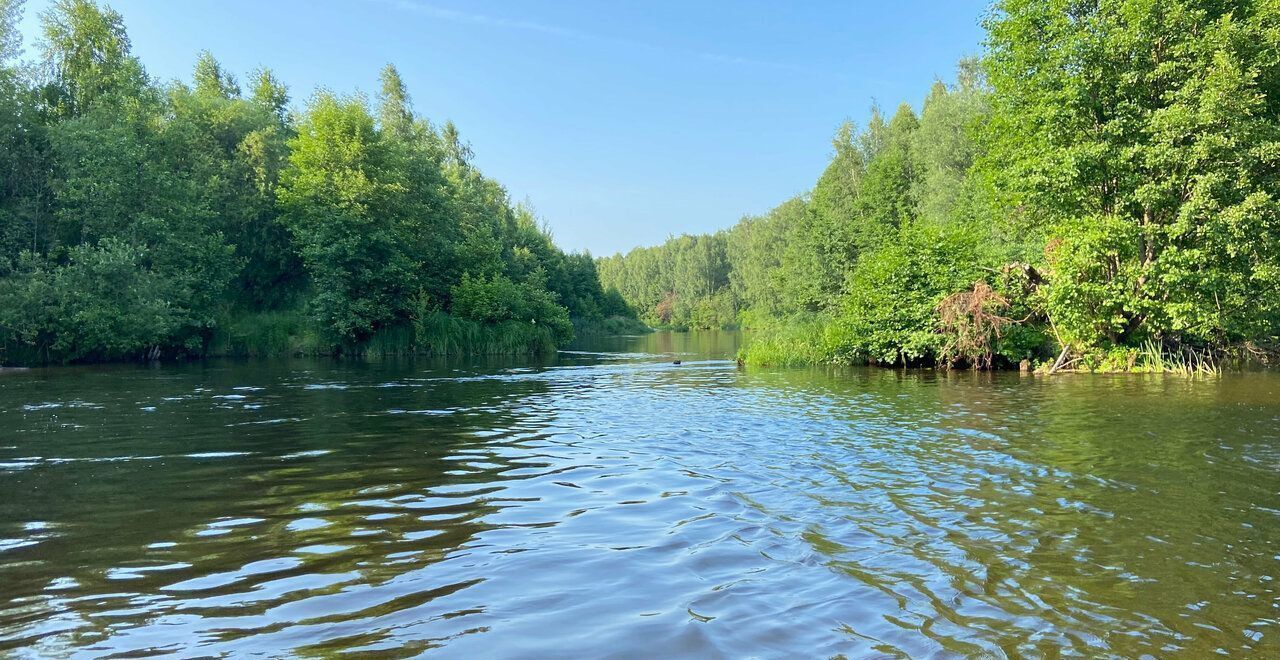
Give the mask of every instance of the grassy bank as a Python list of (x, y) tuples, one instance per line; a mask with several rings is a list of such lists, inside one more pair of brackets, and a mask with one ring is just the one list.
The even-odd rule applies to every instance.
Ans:
[[(24, 366), (65, 363), (136, 361), (155, 356), (162, 358), (318, 356), (355, 355), (382, 356), (505, 356), (542, 355), (553, 353), (572, 337), (542, 323), (510, 320), (493, 323), (483, 323), (436, 311), (400, 324), (384, 327), (359, 344), (335, 344), (315, 319), (299, 309), (258, 312), (225, 312), (203, 345), (199, 341), (187, 346), (158, 346), (136, 351), (70, 360), (60, 359), (56, 352), (17, 341), (5, 341), (0, 334), (0, 367)], [(614, 316), (595, 320), (578, 320), (573, 323), (573, 334), (579, 336), (637, 335), (653, 331), (648, 326), (631, 317)]]
[[(214, 357), (317, 356), (341, 354), (350, 355), (508, 356), (545, 354), (556, 351), (557, 341), (551, 328), (523, 321), (507, 321), (491, 324), (456, 317), (443, 312), (433, 312), (405, 323), (382, 328), (367, 340), (358, 344), (335, 345), (328, 341), (317, 324), (305, 314), (297, 311), (282, 311), (240, 315), (221, 324), (214, 334), (205, 354)], [(634, 327), (623, 320), (607, 319), (585, 327), (591, 332), (616, 333), (622, 330), (635, 331)]]
[[(221, 325), (210, 344), (206, 355), (223, 357), (300, 356), (317, 356), (339, 354), (457, 356), (507, 356), (548, 354), (558, 348), (554, 331), (546, 326), (520, 321), (505, 321), (493, 324), (464, 319), (442, 312), (432, 312), (406, 323), (381, 329), (365, 342), (358, 345), (334, 345), (326, 341), (318, 325), (304, 313), (297, 311), (283, 311), (240, 315)], [(574, 333), (579, 336), (633, 335), (652, 331), (633, 317), (615, 316), (603, 319), (574, 321)]]
[(838, 363), (834, 331), (827, 319), (809, 318), (778, 325), (768, 325), (753, 328), (751, 339), (739, 350), (738, 361), (755, 366), (769, 366), (788, 367), (826, 365)]
[[(1217, 375), (1225, 371), (1274, 366), (1277, 354), (1274, 349), (1250, 344), (1217, 350), (1199, 347), (1168, 347), (1154, 341), (1148, 341), (1138, 347), (1115, 347), (1108, 349), (1071, 349), (1050, 354), (1042, 352), (1024, 363), (998, 356), (991, 364), (995, 370), (1015, 370), (1023, 368), (1042, 374), (1065, 373), (1110, 373), (1165, 374), (1189, 376)], [(861, 352), (849, 346), (848, 338), (835, 322), (820, 318), (809, 318), (759, 328), (737, 354), (739, 361), (745, 365), (778, 367), (876, 365), (887, 367), (943, 367), (934, 355), (926, 354), (914, 359), (904, 359), (894, 362), (868, 360)], [(947, 365), (951, 368), (969, 368), (966, 363)]]
[(653, 332), (654, 329), (635, 318), (623, 316), (613, 316), (598, 320), (574, 320), (575, 335), (579, 337), (588, 336), (604, 336), (637, 335)]

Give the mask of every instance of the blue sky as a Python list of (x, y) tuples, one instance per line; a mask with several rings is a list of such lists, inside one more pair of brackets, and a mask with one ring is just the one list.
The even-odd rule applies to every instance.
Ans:
[[(337, 91), (375, 91), (378, 71), (388, 61), (398, 65), (419, 111), (435, 121), (452, 118), (475, 149), (477, 165), (507, 186), (515, 200), (527, 200), (550, 225), (560, 246), (601, 255), (659, 242), (671, 234), (703, 232), (729, 226), (745, 214), (760, 213), (811, 186), (829, 158), (831, 134), (844, 118), (865, 122), (872, 100), (889, 109), (906, 100), (918, 106), (935, 76), (951, 80), (957, 59), (980, 51), (986, 0), (899, 0), (892, 2), (623, 1), (411, 0), (109, 0), (125, 18), (135, 50), (154, 77), (187, 79), (198, 50), (207, 49), (238, 75), (264, 64), (290, 85), (295, 104), (303, 103), (318, 84)], [(37, 17), (49, 0), (28, 0), (24, 25), (28, 55), (37, 54)]]

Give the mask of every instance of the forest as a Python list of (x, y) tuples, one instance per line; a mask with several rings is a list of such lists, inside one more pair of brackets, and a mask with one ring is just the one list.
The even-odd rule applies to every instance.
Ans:
[(267, 68), (238, 79), (206, 51), (197, 56), (190, 81), (155, 81), (133, 54), (121, 14), (90, 0), (59, 0), (40, 16), (43, 33), (36, 56), (27, 60), (18, 27), (21, 0), (0, 0), (0, 365), (214, 355), (418, 353), (427, 355), (539, 353), (565, 344), (576, 331), (639, 327), (620, 296), (602, 291), (592, 256), (558, 250), (541, 220), (472, 164), (472, 152), (451, 122), (436, 124), (417, 114), (395, 66), (383, 69), (377, 98), (319, 90), (294, 110), (289, 89)]
[(618, 290), (649, 325), (697, 328), (743, 326), (753, 337), (740, 357), (749, 364), (870, 364), (1122, 371), (1215, 371), (1228, 364), (1267, 363), (1276, 353), (1280, 331), (1280, 3), (1275, 0), (1001, 0), (983, 20), (987, 35), (983, 55), (960, 62), (953, 82), (934, 81), (919, 111), (904, 103), (889, 114), (874, 107), (866, 126), (840, 125), (830, 161), (810, 191), (716, 234), (673, 237), (664, 244), (598, 260), (603, 287)]
[(751, 333), (741, 360), (753, 364), (861, 364), (987, 368), (1213, 371), (1226, 364), (1272, 361), (1280, 336), (1280, 0), (1000, 0), (986, 16), (984, 51), (959, 63), (950, 81), (935, 80), (918, 110), (908, 103), (836, 129), (829, 163), (809, 191), (714, 234), (677, 236), (660, 245), (599, 259), (558, 249), (543, 221), (475, 167), (471, 150), (451, 122), (434, 123), (416, 113), (396, 67), (383, 69), (376, 98), (318, 90), (299, 105), (270, 69), (234, 77), (208, 51), (198, 54), (189, 81), (153, 79), (133, 54), (121, 15), (91, 0), (59, 0), (40, 16), (43, 35), (30, 58), (17, 28), (21, 0), (0, 0), (0, 365), (214, 355), (331, 354), (512, 354), (551, 351), (579, 333), (671, 328), (744, 327)]

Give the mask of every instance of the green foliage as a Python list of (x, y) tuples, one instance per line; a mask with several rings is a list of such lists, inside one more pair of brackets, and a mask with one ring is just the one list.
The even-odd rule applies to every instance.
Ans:
[(652, 332), (652, 329), (634, 317), (622, 315), (611, 315), (599, 320), (582, 322), (575, 324), (575, 336), (624, 336), (639, 335)]
[(23, 0), (0, 0), (0, 64), (17, 57), (22, 50), (21, 35), (18, 29), (18, 24), (21, 18), (23, 6)]
[(742, 362), (755, 366), (792, 367), (810, 365), (835, 364), (845, 357), (839, 355), (839, 346), (842, 340), (839, 332), (829, 318), (810, 314), (802, 314), (760, 325), (753, 330), (748, 342), (740, 352), (739, 358)]
[(840, 315), (835, 319), (836, 355), (846, 361), (865, 360), (889, 364), (907, 364), (935, 358), (945, 342), (945, 337), (938, 331), (937, 306), (947, 295), (969, 287), (982, 273), (977, 264), (975, 247), (972, 238), (961, 231), (941, 229), (927, 225), (904, 228), (897, 237), (860, 261), (852, 273)]
[(542, 220), (474, 166), (472, 150), (451, 122), (435, 125), (416, 113), (400, 73), (390, 64), (381, 73), (377, 102), (321, 91), (302, 110), (290, 110), (288, 90), (266, 69), (247, 76), (244, 87), (207, 52), (198, 55), (191, 83), (155, 84), (133, 53), (120, 15), (89, 0), (56, 0), (43, 15), (43, 67), (19, 61), (18, 1), (0, 0), (0, 341), (4, 362), (118, 359), (176, 353), (510, 353), (550, 351), (582, 328), (749, 326), (755, 330), (744, 356), (749, 363), (1012, 364), (1022, 360), (1068, 368), (1196, 372), (1213, 370), (1238, 347), (1280, 345), (1280, 72), (1280, 2), (1273, 0), (1000, 0), (986, 20), (988, 52), (960, 63), (954, 84), (935, 82), (919, 112), (903, 104), (889, 118), (873, 107), (865, 127), (839, 126), (829, 163), (810, 192), (714, 234), (673, 236), (662, 245), (600, 259), (558, 250)]
[[(775, 231), (769, 233), (786, 232), (785, 238), (760, 246), (759, 250), (774, 250), (781, 258), (768, 277), (778, 296), (777, 313), (814, 312), (832, 307), (839, 298), (848, 271), (856, 260), (859, 243), (856, 239), (859, 226), (850, 220), (855, 217), (862, 183), (868, 161), (872, 156), (865, 139), (859, 141), (852, 123), (846, 122), (838, 130), (833, 142), (834, 156), (821, 176), (808, 200), (798, 200), (783, 205), (766, 215), (761, 223)], [(873, 123), (880, 122), (879, 111), (873, 107)], [(747, 229), (740, 224), (735, 233)]]
[(980, 130), (989, 113), (988, 90), (984, 88), (978, 62), (973, 59), (961, 60), (955, 86), (948, 86), (941, 81), (936, 81), (924, 103), (918, 129), (912, 134), (910, 147), (916, 173), (911, 194), (916, 201), (918, 217), (937, 224), (944, 224), (973, 211), (965, 207), (972, 193), (967, 175), (974, 162), (983, 153), (974, 135)]
[(106, 239), (97, 246), (80, 245), (71, 248), (68, 263), (55, 266), (29, 253), (25, 254), (16, 274), (0, 280), (0, 336), (8, 349), (21, 355), (56, 356), (65, 361), (92, 359), (105, 360), (135, 357), (165, 341), (182, 320), (180, 311), (168, 302), (175, 297), (173, 284), (145, 266), (145, 252), (118, 240)]
[(551, 327), (512, 320), (491, 324), (453, 316), (440, 312), (432, 312), (414, 320), (413, 352), (428, 355), (505, 355), (538, 354), (553, 352), (560, 343)]
[(332, 352), (331, 346), (325, 342), (322, 330), (313, 320), (299, 310), (269, 310), (250, 312), (240, 311), (222, 318), (215, 331), (207, 350), (208, 355), (227, 356), (260, 357), (287, 355), (326, 355)]
[(46, 67), (52, 71), (52, 80), (43, 89), (49, 111), (63, 118), (78, 116), (97, 108), (120, 110), (151, 101), (145, 74), (139, 61), (130, 54), (131, 45), (120, 14), (108, 8), (100, 8), (91, 0), (58, 0), (42, 16)]
[[(787, 201), (764, 216), (745, 218), (730, 230), (707, 236), (670, 239), (666, 244), (600, 260), (600, 277), (607, 287), (615, 287), (653, 326), (706, 327), (736, 321), (755, 330), (743, 356), (751, 364), (839, 363), (844, 362), (925, 363), (934, 361), (949, 342), (938, 321), (939, 301), (980, 281), (1009, 253), (979, 207), (985, 197), (965, 177), (980, 149), (973, 136), (987, 114), (986, 92), (971, 60), (964, 62), (956, 86), (936, 84), (921, 116), (903, 104), (887, 122), (876, 107), (863, 132), (846, 123), (837, 131), (832, 159), (810, 195)], [(725, 244), (722, 260), (711, 269), (688, 268), (701, 245)], [(998, 350), (1030, 352), (1034, 340), (1011, 331), (1020, 340)]]
[(160, 139), (165, 144), (161, 152), (165, 166), (171, 171), (183, 172), (199, 184), (190, 193), (209, 211), (213, 224), (233, 248), (237, 271), (233, 283), (236, 292), (256, 306), (279, 307), (292, 303), (288, 293), (299, 278), (301, 266), (289, 234), (276, 212), (276, 195), (280, 173), (286, 164), (287, 142), (291, 128), (284, 124), (271, 102), (241, 99), (234, 83), (209, 54), (203, 53), (197, 65), (195, 90), (180, 84), (171, 87), (168, 96), (173, 118), (164, 124)]
[[(918, 117), (905, 105), (888, 121), (875, 109), (861, 134), (841, 126), (831, 163), (808, 196), (729, 229), (729, 289), (747, 325), (763, 328), (743, 354), (750, 363), (838, 362), (1014, 364), (1023, 360), (1091, 369), (1205, 371), (1235, 347), (1276, 345), (1280, 333), (1280, 145), (1280, 4), (1273, 0), (1001, 0), (986, 20), (989, 50), (980, 61), (962, 61), (955, 85), (935, 83)], [(649, 249), (602, 261), (602, 275), (640, 310), (679, 308), (678, 284), (640, 290), (638, 280), (660, 281), (662, 272), (641, 262), (663, 263), (664, 255)]]
[(912, 149), (913, 137), (919, 126), (918, 119), (909, 105), (902, 104), (885, 130), (883, 145), (869, 158), (854, 209), (855, 227), (854, 243), (864, 252), (873, 250), (881, 244), (891, 239), (897, 229), (914, 220), (917, 215), (914, 192), (917, 185), (917, 167)]
[(1063, 0), (1007, 0), (987, 24), (991, 36), (986, 65), (993, 90), (987, 164), (1009, 205), (1019, 208), (1016, 223), (1042, 231), (1048, 238), (1046, 312), (1065, 341), (1081, 351), (1140, 346), (1150, 339), (1172, 345), (1221, 346), (1252, 338), (1274, 337), (1280, 329), (1276, 292), (1280, 279), (1280, 122), (1280, 6), (1273, 1), (1237, 2), (1118, 0), (1081, 5)]
[(529, 283), (516, 283), (503, 276), (495, 276), (488, 279), (472, 277), (466, 273), (453, 291), (453, 310), (460, 318), (493, 325), (505, 323), (525, 323), (547, 329), (555, 343), (562, 344), (572, 339), (573, 327), (567, 309), (557, 304), (554, 294)]
[[(382, 328), (360, 345), (343, 347), (349, 354), (383, 356), (428, 355), (436, 356), (544, 354), (555, 350), (559, 345), (550, 328), (522, 322), (510, 321), (491, 324), (460, 318), (438, 310), (427, 310), (408, 323)], [(261, 311), (241, 314), (224, 319), (205, 354), (217, 356), (329, 356), (337, 352), (325, 333), (312, 317), (300, 311)], [(619, 328), (607, 328), (608, 334), (620, 334)]]
[(397, 219), (384, 211), (394, 208), (405, 190), (388, 172), (390, 155), (363, 100), (323, 93), (317, 94), (290, 144), (289, 167), (282, 173), (279, 196), (285, 222), (301, 247), (301, 255), (315, 291), (310, 303), (313, 313), (337, 343), (357, 343), (368, 339), (375, 331), (400, 317), (400, 304), (416, 291), (413, 260)]
[(763, 216), (745, 218), (729, 232), (727, 257), (731, 265), (729, 279), (732, 296), (744, 311), (742, 321), (744, 325), (753, 326), (752, 318), (769, 319), (799, 311), (804, 305), (793, 302), (798, 299), (817, 300), (820, 296), (813, 293), (794, 295), (792, 287), (796, 282), (784, 268), (791, 266), (799, 266), (799, 262), (789, 261), (789, 241), (802, 233), (798, 230), (811, 214), (803, 198), (793, 198)]
[(607, 289), (619, 291), (629, 305), (639, 312), (641, 320), (652, 326), (713, 328), (733, 324), (737, 313), (736, 300), (731, 293), (719, 294), (729, 283), (728, 235), (722, 232), (713, 235), (672, 237), (662, 246), (651, 248), (637, 248), (625, 257), (619, 255), (598, 261), (597, 266), (601, 283)]
[(19, 48), (15, 26), (17, 3), (0, 1), (0, 278), (15, 266), (18, 255), (25, 250), (40, 252), (48, 245), (49, 224), (42, 202), (49, 194), (47, 173), (50, 161), (47, 129), (41, 121), (41, 107), (38, 93), (27, 83), (23, 70), (11, 65), (9, 59)]
[(15, 27), (19, 2), (0, 0), (0, 285), (5, 309), (0, 310), (0, 362), (100, 360), (179, 354), (544, 352), (571, 339), (573, 318), (587, 324), (612, 317), (635, 318), (619, 294), (605, 294), (590, 255), (563, 253), (530, 210), (512, 205), (504, 188), (471, 165), (471, 151), (450, 122), (438, 128), (414, 112), (407, 89), (393, 65), (383, 70), (376, 108), (360, 97), (318, 92), (302, 111), (291, 111), (287, 88), (266, 68), (250, 74), (243, 89), (210, 52), (199, 53), (190, 83), (154, 83), (132, 53), (121, 15), (90, 0), (57, 0), (43, 15), (44, 67), (14, 62), (21, 49)]

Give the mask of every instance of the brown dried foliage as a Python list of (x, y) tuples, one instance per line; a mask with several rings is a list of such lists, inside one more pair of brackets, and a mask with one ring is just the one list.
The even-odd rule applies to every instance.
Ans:
[(674, 317), (676, 302), (676, 294), (670, 291), (665, 293), (662, 299), (656, 306), (655, 311), (661, 323), (669, 325)]
[(940, 363), (949, 366), (958, 360), (966, 360), (976, 369), (988, 369), (992, 367), (994, 346), (1006, 328), (1015, 321), (1003, 315), (1010, 307), (1008, 300), (982, 281), (977, 281), (971, 290), (963, 291), (950, 295), (939, 303), (937, 307), (942, 332), (951, 338), (941, 351)]

